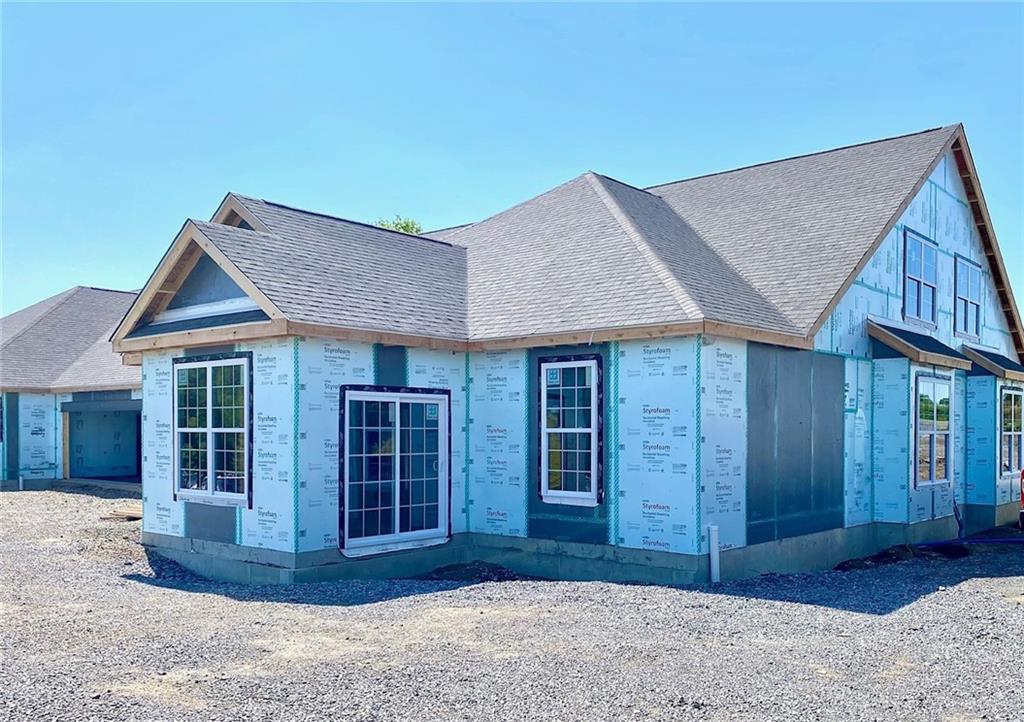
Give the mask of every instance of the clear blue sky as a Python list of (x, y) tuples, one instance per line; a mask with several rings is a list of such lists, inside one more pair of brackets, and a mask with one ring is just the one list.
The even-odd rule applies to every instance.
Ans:
[(128, 289), (141, 287), (186, 217), (208, 218), (228, 189), (363, 221), (401, 212), (432, 228), (480, 219), (591, 169), (639, 186), (964, 121), (1018, 299), (1024, 299), (1022, 99), (1022, 8), (1019, 4), (983, 5), (450, 6), (252, 5), (3, 5), (2, 310), (5, 314), (77, 284)]

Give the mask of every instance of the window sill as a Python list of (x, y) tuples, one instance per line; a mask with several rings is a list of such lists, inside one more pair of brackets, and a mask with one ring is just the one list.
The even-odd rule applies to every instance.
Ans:
[(542, 503), (586, 507), (594, 507), (598, 506), (597, 500), (592, 497), (574, 497), (564, 496), (542, 495)]
[(923, 489), (942, 486), (949, 486), (952, 484), (952, 480), (946, 480), (924, 481), (919, 481), (915, 482), (915, 489)]
[(970, 334), (961, 332), (954, 331), (954, 337), (962, 339), (976, 343), (980, 343), (980, 336)]
[(180, 489), (177, 493), (178, 500), (217, 506), (230, 506), (243, 507), (247, 506), (247, 499), (245, 495), (234, 496), (230, 497), (223, 495), (211, 495), (203, 493), (198, 493)]
[(930, 321), (912, 316), (905, 315), (904, 320), (906, 323), (921, 327), (935, 332), (938, 328), (937, 322)]

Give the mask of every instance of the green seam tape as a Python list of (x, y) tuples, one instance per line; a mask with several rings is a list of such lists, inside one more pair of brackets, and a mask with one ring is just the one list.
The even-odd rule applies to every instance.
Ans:
[(701, 473), (702, 467), (701, 460), (703, 445), (701, 427), (702, 404), (701, 362), (703, 343), (703, 335), (699, 333), (696, 337), (695, 382), (696, 395), (695, 400), (695, 462), (694, 466), (695, 486), (696, 532), (695, 536), (696, 548), (696, 553), (701, 553), (702, 527)]
[(236, 508), (235, 531), (235, 545), (241, 545), (242, 537), (242, 509), (240, 506)]
[[(530, 456), (527, 443), (531, 433), (531, 426), (528, 400), (524, 397), (523, 401), (525, 434), (523, 447), (524, 451), (523, 480), (524, 492), (522, 496), (524, 514), (523, 529), (523, 536), (529, 536), (529, 504), (532, 491), (529, 486)], [(528, 351), (523, 351), (524, 367), (524, 395), (529, 392), (531, 374)]]
[(889, 297), (901, 298), (900, 294), (865, 282), (858, 279), (854, 283), (853, 285), (878, 293), (884, 294)]
[(465, 530), (470, 532), (470, 425), (471, 421), (470, 408), (471, 395), (470, 358), (469, 352), (464, 352), (464, 444), (463, 463), (464, 485), (464, 504)]
[(293, 543), (294, 551), (298, 553), (299, 541), (299, 417), (300, 398), (299, 351), (299, 340), (296, 336), (293, 341), (293, 436), (292, 440), (293, 450), (292, 486), (293, 494)]
[(876, 384), (875, 382), (874, 361), (868, 361), (870, 367), (871, 399), (871, 417), (869, 425), (869, 432), (871, 441), (869, 445), (870, 472), (869, 477), (871, 479), (870, 488), (870, 518), (872, 522), (876, 521), (875, 492), (874, 465), (875, 414)]
[(931, 179), (928, 179), (928, 183), (938, 191), (961, 205), (965, 208), (969, 208), (968, 204), (957, 196), (944, 188)]
[(609, 451), (608, 457), (609, 467), (609, 482), (606, 495), (609, 505), (609, 543), (613, 545), (620, 543), (619, 534), (620, 492), (619, 467), (619, 352), (619, 342), (614, 341), (610, 344), (609, 383), (610, 391), (608, 405), (609, 435), (610, 443), (606, 442), (606, 447)]

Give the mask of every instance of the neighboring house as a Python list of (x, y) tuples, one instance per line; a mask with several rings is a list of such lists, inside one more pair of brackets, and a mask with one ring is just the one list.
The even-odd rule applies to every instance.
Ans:
[(114, 348), (143, 369), (143, 543), (205, 575), (230, 579), (272, 581), (418, 573), (451, 562), (481, 559), (547, 577), (684, 582), (708, 579), (709, 541), (717, 535), (723, 577), (820, 568), (897, 543), (956, 537), (959, 516), (970, 530), (1014, 519), (1021, 454), (1022, 327), (961, 125), (640, 189), (591, 172), (481, 222), (417, 237), (229, 193), (210, 222), (187, 221), (113, 337)]
[(19, 480), (38, 485), (38, 481), (68, 478), (140, 480), (141, 376), (138, 368), (123, 365), (120, 355), (111, 350), (109, 337), (135, 299), (135, 293), (79, 286), (6, 316), (0, 319), (0, 462), (3, 480)]

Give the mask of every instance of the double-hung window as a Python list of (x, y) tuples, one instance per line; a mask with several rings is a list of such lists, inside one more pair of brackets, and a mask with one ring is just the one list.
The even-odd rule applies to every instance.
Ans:
[(245, 356), (192, 361), (188, 359), (176, 360), (174, 364), (175, 482), (178, 495), (222, 503), (244, 503), (247, 498), (251, 464), (249, 448), (249, 420), (251, 412), (249, 397), (249, 357)]
[(950, 465), (950, 383), (948, 378), (920, 375), (917, 380), (916, 437), (916, 486), (948, 482)]
[(905, 271), (904, 316), (934, 324), (936, 313), (937, 265), (938, 255), (937, 247), (925, 238), (907, 230), (905, 234)]
[(599, 430), (600, 415), (599, 400), (600, 367), (596, 358), (587, 357), (574, 359), (540, 362), (540, 423), (541, 495), (544, 502), (584, 506), (596, 506), (598, 501), (600, 437)]
[(981, 270), (978, 266), (958, 256), (956, 260), (955, 291), (955, 330), (957, 334), (975, 337), (979, 337), (980, 316)]
[(1003, 388), (1001, 396), (1001, 454), (1000, 467), (1003, 474), (1018, 474), (1024, 465), (1021, 458), (1024, 453), (1024, 425), (1022, 425), (1022, 412), (1024, 405), (1024, 390), (1017, 388)]

